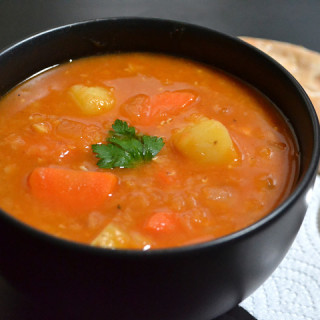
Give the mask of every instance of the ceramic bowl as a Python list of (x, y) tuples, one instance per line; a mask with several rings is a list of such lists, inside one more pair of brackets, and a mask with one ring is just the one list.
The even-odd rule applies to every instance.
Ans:
[(56, 238), (25, 225), (4, 212), (0, 212), (0, 275), (18, 290), (32, 299), (43, 312), (47, 311), (46, 319), (75, 319), (186, 320), (209, 320), (226, 312), (238, 304), (262, 284), (281, 262), (291, 245), (300, 227), (307, 209), (306, 196), (313, 186), (319, 160), (319, 127), (314, 109), (302, 88), (291, 75), (269, 57), (238, 39), (201, 27), (174, 21), (138, 18), (112, 18), (78, 23), (53, 29), (31, 37), (14, 45), (0, 53), (0, 95), (4, 94), (25, 79), (44, 69), (70, 60), (92, 55), (120, 52), (140, 51), (155, 52), (185, 57), (223, 70), (241, 79), (258, 89), (277, 105), (294, 130), (300, 148), (301, 160), (298, 181), (290, 196), (269, 215), (247, 228), (235, 233), (213, 241), (186, 247), (150, 251), (114, 250), (97, 248)]

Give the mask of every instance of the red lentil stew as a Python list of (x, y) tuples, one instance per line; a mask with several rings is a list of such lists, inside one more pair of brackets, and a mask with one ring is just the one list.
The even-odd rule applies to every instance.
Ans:
[(295, 184), (299, 162), (297, 146), (291, 129), (272, 103), (254, 88), (218, 70), (180, 58), (144, 53), (128, 53), (85, 58), (54, 67), (37, 75), (21, 84), (0, 100), (0, 206), (19, 220), (53, 235), (71, 240), (107, 248), (152, 249), (186, 245), (213, 239), (232, 233), (252, 224), (266, 215), (284, 200)]

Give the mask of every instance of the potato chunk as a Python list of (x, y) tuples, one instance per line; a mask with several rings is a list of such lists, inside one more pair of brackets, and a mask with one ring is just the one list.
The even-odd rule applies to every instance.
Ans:
[(107, 227), (105, 227), (103, 231), (93, 240), (91, 244), (94, 246), (102, 247), (107, 248), (123, 248), (130, 242), (130, 238), (128, 234), (127, 234), (119, 228), (113, 223), (109, 223)]
[(89, 87), (82, 85), (73, 85), (69, 90), (72, 97), (82, 112), (87, 115), (97, 115), (105, 112), (113, 108), (115, 101), (114, 95), (112, 89), (109, 89), (101, 87)]
[(141, 249), (148, 245), (149, 243), (148, 239), (144, 238), (144, 237), (137, 233), (132, 233), (130, 234), (126, 232), (119, 226), (114, 222), (110, 222), (101, 232), (91, 243), (90, 245), (105, 248), (137, 248)]
[(190, 125), (173, 134), (172, 139), (174, 145), (177, 150), (186, 157), (199, 163), (216, 164), (227, 164), (234, 160), (237, 156), (232, 140), (226, 127), (220, 122), (216, 120), (203, 117), (201, 117)]

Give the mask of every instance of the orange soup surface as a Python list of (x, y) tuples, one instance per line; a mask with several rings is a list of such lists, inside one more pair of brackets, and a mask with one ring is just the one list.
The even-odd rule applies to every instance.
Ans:
[[(273, 104), (260, 93), (246, 84), (218, 70), (180, 58), (144, 53), (128, 53), (85, 58), (54, 67), (24, 82), (0, 100), (0, 207), (24, 223), (59, 237), (106, 248), (152, 249), (179, 246), (215, 239), (247, 227), (263, 217), (280, 204), (291, 191), (296, 179), (299, 161), (297, 147), (292, 132)], [(139, 140), (127, 142), (112, 126), (117, 123), (128, 127), (130, 139), (136, 135)], [(116, 159), (97, 153), (93, 146), (105, 146)], [(101, 166), (102, 162), (107, 163), (107, 168)]]

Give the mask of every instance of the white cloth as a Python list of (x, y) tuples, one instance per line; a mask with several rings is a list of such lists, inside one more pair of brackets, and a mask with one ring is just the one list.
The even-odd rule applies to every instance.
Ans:
[(306, 216), (301, 228), (290, 250), (282, 262), (269, 279), (257, 290), (249, 297), (241, 303), (242, 307), (259, 320), (320, 320), (320, 214), (319, 210), (320, 198), (320, 176), (318, 176), (315, 184)]

